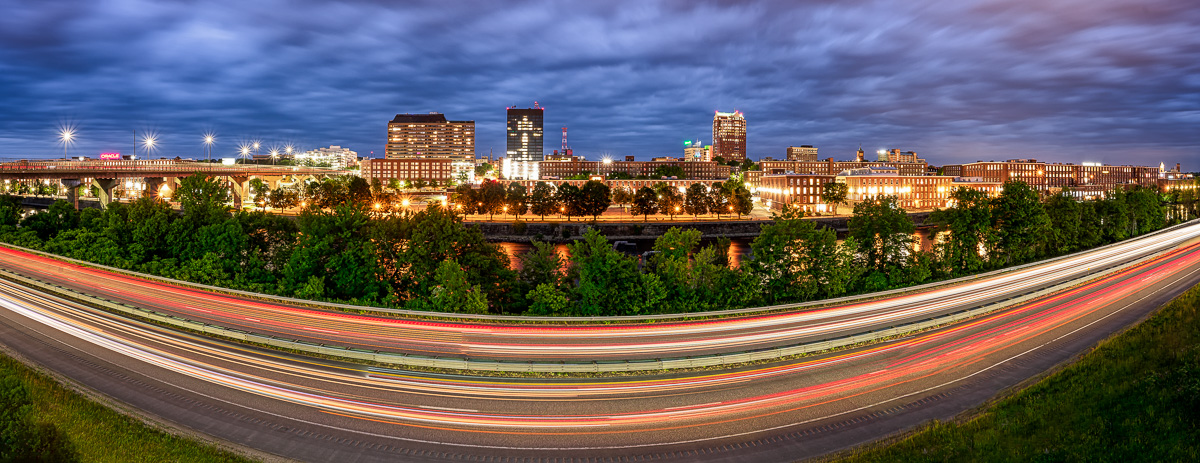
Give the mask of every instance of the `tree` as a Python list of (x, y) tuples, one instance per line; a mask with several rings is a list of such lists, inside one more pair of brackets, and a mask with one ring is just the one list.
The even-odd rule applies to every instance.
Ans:
[(569, 314), (571, 301), (567, 294), (556, 285), (548, 283), (543, 283), (538, 285), (525, 296), (530, 302), (527, 314), (539, 316), (560, 316)]
[(571, 216), (579, 216), (584, 215), (582, 208), (582, 201), (580, 189), (570, 184), (563, 184), (558, 187), (555, 197), (560, 207), (560, 212), (567, 216), (569, 221)]
[(734, 190), (731, 199), (731, 204), (735, 213), (737, 214), (739, 219), (740, 219), (742, 215), (747, 215), (751, 213), (754, 206), (752, 196), (749, 190), (743, 186), (740, 186)]
[(21, 226), (33, 230), (40, 239), (47, 240), (64, 231), (79, 228), (80, 217), (79, 213), (72, 204), (62, 200), (56, 200), (47, 210), (28, 216), (21, 222)]
[(268, 184), (259, 178), (253, 178), (248, 183), (250, 193), (255, 196), (254, 205), (261, 208), (266, 206), (271, 190)]
[(665, 296), (665, 289), (656, 275), (639, 273), (637, 266), (637, 260), (614, 250), (606, 238), (594, 229), (589, 228), (581, 240), (569, 245), (571, 262), (568, 280), (579, 281), (574, 290), (577, 302), (578, 315), (592, 316), (605, 315), (633, 315), (652, 311)]
[(911, 219), (903, 209), (899, 207), (895, 195), (867, 199), (854, 207), (854, 215), (849, 221), (849, 235), (855, 239), (867, 266), (887, 276), (905, 265), (905, 258), (912, 250), (913, 235), (915, 227)]
[(720, 215), (724, 213), (732, 215), (733, 211), (731, 200), (732, 199), (730, 190), (728, 190), (723, 182), (714, 182), (709, 190), (709, 195), (708, 202), (709, 212), (716, 215), (719, 220)]
[(717, 246), (707, 246), (698, 250), (701, 234), (698, 230), (683, 230), (673, 227), (656, 240), (654, 247), (655, 252), (651, 265), (653, 273), (658, 276), (666, 290), (666, 296), (661, 303), (664, 309), (673, 312), (715, 310), (744, 306), (756, 293), (743, 272), (735, 271), (728, 267), (727, 260), (717, 254), (728, 250)]
[(649, 187), (643, 186), (638, 190), (633, 199), (630, 212), (634, 215), (644, 215), (644, 221), (648, 221), (648, 215), (655, 214), (658, 212), (658, 204), (657, 193)]
[(367, 181), (361, 177), (353, 176), (347, 184), (348, 200), (356, 203), (365, 205), (372, 199), (371, 188)]
[(785, 206), (781, 212), (773, 216), (773, 223), (762, 227), (761, 233), (751, 244), (754, 258), (744, 264), (765, 303), (789, 302), (813, 299), (817, 297), (832, 297), (845, 293), (861, 268), (853, 264), (853, 257), (858, 243), (851, 237), (842, 245), (838, 245), (835, 231), (829, 228), (817, 229), (814, 221), (803, 220), (804, 212), (797, 207)]
[(658, 165), (655, 170), (652, 177), (657, 179), (674, 177), (680, 179), (685, 178), (685, 173), (682, 167), (675, 165)]
[(699, 214), (707, 213), (709, 209), (709, 196), (705, 186), (700, 183), (693, 183), (686, 191), (684, 202), (684, 211), (694, 216), (694, 218)]
[(581, 215), (592, 215), (594, 221), (601, 214), (607, 210), (610, 204), (610, 190), (608, 186), (602, 182), (594, 180), (590, 180), (584, 184), (580, 191), (580, 207)]
[(558, 285), (564, 261), (552, 244), (540, 241), (532, 241), (532, 249), (518, 257), (521, 267), (519, 274), (521, 281), (532, 287), (547, 283)]
[(21, 198), (9, 195), (4, 195), (0, 197), (0, 226), (16, 226), (19, 222), (23, 211)]
[(519, 183), (513, 182), (507, 187), (505, 202), (508, 208), (508, 212), (514, 215), (515, 218), (526, 213), (529, 209), (526, 188)]
[(555, 197), (555, 192), (554, 187), (547, 183), (539, 181), (535, 185), (530, 198), (532, 213), (537, 215), (544, 220), (545, 216), (559, 212), (559, 203)]
[(1051, 225), (1045, 238), (1045, 248), (1048, 254), (1053, 255), (1067, 254), (1079, 249), (1083, 220), (1082, 214), (1084, 209), (1081, 204), (1072, 197), (1069, 191), (1063, 191), (1048, 198), (1044, 205), (1049, 220)]
[(487, 213), (490, 221), (494, 213), (501, 211), (507, 195), (505, 187), (497, 181), (488, 181), (484, 182), (479, 192), (479, 196), (477, 201), (478, 213)]
[(181, 179), (179, 188), (175, 191), (175, 198), (180, 204), (185, 219), (196, 224), (205, 224), (214, 223), (228, 217), (230, 209), (228, 205), (230, 201), (229, 187), (215, 177), (211, 178), (198, 173)]
[(983, 268), (986, 262), (984, 257), (992, 236), (992, 204), (985, 192), (968, 187), (958, 187), (950, 193), (952, 207), (945, 209), (939, 209), (932, 212), (929, 221), (937, 226), (937, 231), (948, 231), (949, 235), (940, 250), (943, 263), (948, 266), (951, 273), (973, 273)]
[(659, 188), (658, 195), (659, 208), (660, 212), (669, 215), (673, 219), (674, 216), (682, 212), (683, 195), (675, 187), (665, 183), (660, 183), (655, 186)]
[(443, 312), (482, 314), (488, 312), (488, 303), (485, 294), (479, 285), (471, 285), (467, 278), (467, 274), (455, 260), (451, 259), (440, 262), (433, 278), (438, 284), (432, 288), (431, 295), (432, 309)]
[(493, 170), (493, 166), (489, 163), (486, 162), (481, 165), (475, 167), (475, 172), (476, 176), (481, 177), (486, 176), (489, 172)]
[(1036, 191), (1023, 181), (1006, 181), (1000, 195), (996, 198), (993, 214), (993, 226), (995, 230), (995, 245), (992, 250), (1008, 265), (1027, 261), (1037, 256), (1042, 250), (1043, 238), (1049, 233), (1050, 221)]
[(612, 190), (612, 202), (621, 205), (623, 208), (633, 201), (634, 193), (630, 187), (625, 186), (621, 186)]
[(848, 184), (837, 182), (830, 182), (825, 184), (822, 190), (821, 199), (825, 204), (834, 206), (834, 213), (836, 216), (838, 205), (844, 204), (848, 196)]
[(296, 207), (300, 203), (299, 194), (295, 188), (280, 188), (271, 193), (269, 200), (269, 205), (274, 208), (281, 209), (288, 209)]
[(350, 203), (337, 206), (331, 211), (306, 210), (297, 220), (299, 234), (296, 246), (282, 272), (283, 288), (295, 292), (311, 283), (312, 276), (323, 280), (323, 294), (327, 297), (338, 300), (380, 300), (385, 293), (386, 286), (381, 277), (385, 269), (377, 254), (376, 242), (371, 239), (371, 221), (363, 205), (359, 203)]

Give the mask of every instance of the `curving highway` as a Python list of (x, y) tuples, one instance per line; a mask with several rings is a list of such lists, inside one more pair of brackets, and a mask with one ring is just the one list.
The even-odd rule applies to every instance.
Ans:
[[(1163, 255), (1076, 288), (951, 326), (863, 348), (732, 370), (607, 378), (538, 379), (422, 374), (300, 357), (183, 334), (0, 282), (0, 342), (9, 350), (160, 421), (276, 455), (310, 461), (646, 461), (784, 461), (818, 455), (881, 437), (930, 419), (950, 417), (1081, 352), (1200, 281), (1200, 245), (1187, 243), (1197, 233), (1194, 225), (1159, 235), (1156, 240), (1175, 243), (1157, 248), (1144, 241), (1125, 252), (1153, 247)], [(740, 320), (620, 327), (613, 331), (688, 330), (716, 338), (728, 334), (712, 327), (731, 322), (771, 327), (784, 314)], [(864, 315), (859, 310), (840, 307), (820, 311), (827, 324)], [(608, 333), (607, 327), (517, 327), (531, 331), (580, 330)], [(1106, 256), (1092, 256), (1065, 267), (1098, 266)], [(639, 337), (613, 334), (596, 342), (603, 346)], [(973, 287), (1008, 275), (959, 286)], [(552, 339), (546, 346), (573, 345)], [(912, 310), (893, 301), (893, 310)]]
[(187, 319), (263, 335), (359, 349), (445, 357), (545, 362), (637, 360), (751, 351), (831, 339), (910, 323), (986, 305), (1066, 282), (1078, 281), (1097, 271), (1151, 256), (1200, 237), (1200, 225), (1193, 224), (1174, 228), (1107, 247), (968, 282), (895, 297), (811, 310), (703, 321), (613, 325), (546, 325), (446, 322), (358, 315), (238, 298), (84, 267), (0, 246), (0, 266), (28, 277), (122, 303)]

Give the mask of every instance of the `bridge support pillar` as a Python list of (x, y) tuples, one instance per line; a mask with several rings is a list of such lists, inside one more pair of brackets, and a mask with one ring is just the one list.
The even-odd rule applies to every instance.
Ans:
[(235, 208), (239, 210), (243, 209), (243, 202), (249, 194), (248, 176), (229, 176), (232, 195)]
[(92, 186), (96, 186), (99, 191), (99, 198), (101, 207), (106, 209), (112, 200), (112, 194), (113, 190), (118, 183), (117, 179), (113, 178), (108, 179), (100, 178), (92, 180)]
[(179, 186), (179, 182), (178, 177), (163, 177), (164, 182), (167, 186), (168, 191), (165, 192), (167, 197), (174, 198), (174, 194), (177, 190)]
[(159, 189), (163, 183), (163, 177), (147, 177), (143, 179), (144, 187), (142, 196), (152, 198), (158, 196)]
[(61, 184), (67, 188), (68, 201), (72, 203), (75, 209), (79, 211), (79, 188), (82, 183), (80, 179), (60, 179)]

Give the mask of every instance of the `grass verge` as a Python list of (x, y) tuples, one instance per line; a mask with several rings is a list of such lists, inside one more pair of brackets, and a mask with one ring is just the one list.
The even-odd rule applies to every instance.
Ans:
[(1200, 461), (1200, 285), (1187, 291), (1140, 324), (1098, 346), (1075, 363), (1021, 391), (995, 402), (978, 414), (955, 422), (935, 422), (894, 441), (855, 450), (841, 461), (852, 462), (907, 461)]
[(253, 461), (224, 450), (190, 439), (173, 435), (150, 426), (134, 418), (121, 414), (62, 385), (51, 377), (27, 366), (5, 354), (0, 354), (0, 461), (89, 462), (206, 462), (237, 463)]

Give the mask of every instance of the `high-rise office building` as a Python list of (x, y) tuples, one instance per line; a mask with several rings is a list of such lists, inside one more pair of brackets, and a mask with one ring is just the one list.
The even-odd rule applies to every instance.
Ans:
[(475, 151), (475, 121), (449, 121), (443, 114), (432, 112), (427, 114), (397, 114), (393, 120), (388, 123), (388, 140), (385, 150), (385, 157), (389, 159), (451, 159), (455, 176), (473, 176)]
[(539, 162), (543, 160), (543, 122), (544, 108), (538, 107), (535, 101), (535, 107), (525, 109), (507, 107), (507, 144), (506, 157), (514, 161)]
[(733, 160), (742, 161), (746, 159), (746, 132), (747, 126), (743, 115), (739, 110), (731, 113), (718, 112), (714, 114), (713, 125), (713, 158), (721, 157), (727, 161)]
[(802, 145), (797, 147), (793, 146), (787, 148), (787, 161), (818, 161), (818, 152), (817, 148), (811, 145)]

